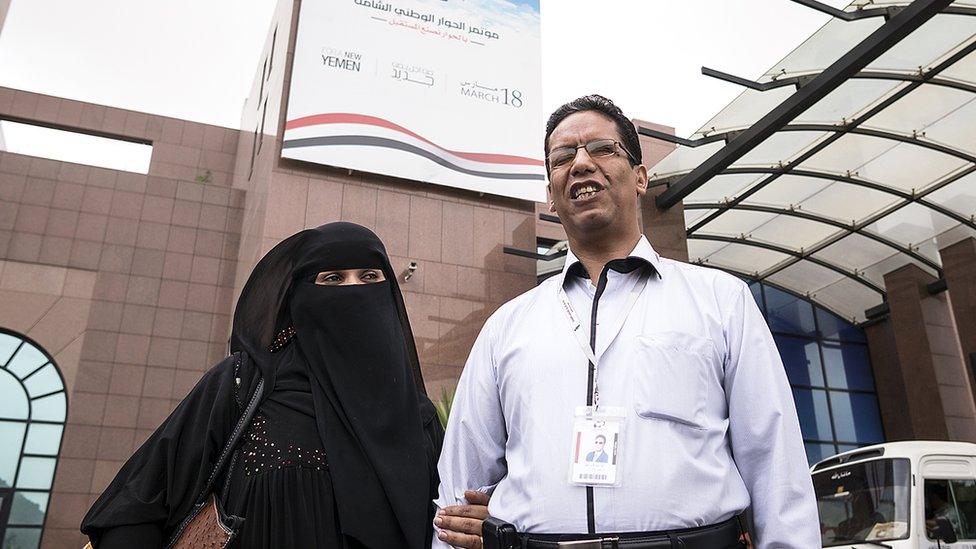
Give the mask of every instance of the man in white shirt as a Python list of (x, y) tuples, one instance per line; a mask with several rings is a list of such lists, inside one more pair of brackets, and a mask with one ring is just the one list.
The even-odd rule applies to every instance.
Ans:
[[(593, 94), (563, 105), (548, 120), (545, 144), (551, 210), (558, 214), (570, 242), (564, 271), (503, 306), (485, 323), (459, 381), (439, 465), (441, 485), (436, 505), (441, 509), (465, 503), (464, 489), (475, 488), (490, 495), (489, 514), (514, 525), (526, 547), (554, 547), (571, 540), (597, 540), (593, 547), (714, 549), (739, 546), (738, 515), (751, 506), (756, 546), (761, 549), (808, 549), (821, 546), (816, 505), (790, 388), (774, 342), (746, 284), (729, 274), (660, 257), (638, 229), (639, 200), (648, 186), (635, 127), (610, 100)], [(614, 442), (612, 463), (586, 463), (579, 454), (598, 429)], [(456, 517), (442, 515), (435, 519), (442, 540), (462, 529)], [(435, 537), (433, 547), (448, 547)]]

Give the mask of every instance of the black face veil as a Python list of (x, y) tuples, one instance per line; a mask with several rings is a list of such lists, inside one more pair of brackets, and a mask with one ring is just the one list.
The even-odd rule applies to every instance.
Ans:
[[(341, 530), (370, 547), (422, 547), (425, 543), (431, 505), (430, 475), (419, 406), (426, 398), (415, 347), (397, 281), (382, 243), (372, 232), (356, 224), (339, 222), (300, 232), (280, 243), (259, 262), (244, 288), (234, 318), (232, 350), (245, 350), (259, 367), (269, 387), (273, 385), (278, 360), (290, 355), (306, 362), (315, 406), (316, 424), (329, 461)], [(348, 286), (321, 286), (311, 282), (319, 271), (374, 267), (382, 270), (387, 281), (372, 284)], [(276, 333), (287, 326), (295, 327), (297, 352), (274, 354), (268, 351)]]

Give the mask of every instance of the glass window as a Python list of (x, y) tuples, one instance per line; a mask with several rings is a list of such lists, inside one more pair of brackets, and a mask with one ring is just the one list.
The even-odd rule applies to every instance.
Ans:
[(749, 287), (756, 302), (760, 310), (765, 314), (765, 306), (764, 301), (762, 295), (762, 284), (755, 282), (749, 284)]
[(926, 479), (924, 484), (926, 536), (930, 539), (934, 539), (932, 533), (938, 518), (946, 518), (959, 539), (976, 539), (976, 481), (969, 479)]
[(9, 519), (7, 523), (15, 525), (42, 525), (45, 517), (49, 496), (48, 492), (17, 491), (14, 495)]
[(832, 456), (838, 453), (835, 449), (834, 445), (821, 443), (805, 442), (804, 445), (808, 460), (808, 464), (812, 466), (814, 464), (822, 460)]
[(815, 307), (817, 324), (823, 338), (838, 339), (842, 341), (862, 342), (866, 342), (866, 337), (861, 329), (837, 316), (819, 307)]
[(57, 455), (59, 451), (63, 426), (55, 424), (31, 424), (29, 428), (24, 452), (30, 454), (53, 455)]
[(24, 437), (25, 423), (15, 422), (0, 421), (0, 487), (8, 487), (13, 485), (14, 478), (21, 452), (22, 442)]
[(830, 391), (830, 402), (838, 441), (866, 443), (875, 443), (884, 441), (883, 437), (877, 399), (873, 394)]
[(0, 328), (0, 549), (37, 549), (44, 523), (67, 411), (67, 400), (61, 375), (49, 354), (24, 337)]
[(11, 527), (6, 529), (3, 539), (3, 549), (36, 549), (39, 545), (41, 530), (39, 527), (29, 528), (15, 528)]
[(826, 391), (817, 389), (794, 388), (793, 393), (802, 433), (804, 439), (827, 441), (834, 439), (833, 432), (831, 426)]
[(815, 340), (806, 339), (780, 335), (776, 335), (774, 338), (789, 379), (791, 384), (798, 385), (824, 387), (824, 379), (818, 344)]
[(816, 327), (814, 319), (813, 308), (810, 302), (800, 299), (790, 294), (767, 285), (764, 289), (767, 311), (767, 321), (771, 330), (774, 332), (778, 332), (816, 336)]
[(761, 282), (751, 281), (748, 286), (766, 316), (792, 389), (809, 462), (814, 463), (832, 455), (884, 440), (869, 354), (863, 329), (821, 307), (815, 306), (807, 300)]
[(64, 421), (66, 414), (66, 402), (64, 393), (63, 392), (34, 400), (32, 401), (32, 415), (31, 419), (42, 421)]
[(24, 344), (12, 358), (7, 366), (8, 370), (20, 379), (22, 379), (35, 370), (46, 363), (48, 359), (44, 353), (32, 345)]
[(0, 399), (0, 419), (27, 419), (29, 408), (26, 394), (22, 388), (20, 382), (12, 375), (0, 369)]
[(849, 546), (860, 541), (877, 541), (906, 539), (909, 533), (911, 498), (911, 477), (909, 461), (905, 459), (881, 459), (860, 462), (815, 473), (813, 479), (821, 526), (823, 547)]
[(19, 338), (9, 334), (4, 333), (0, 333), (0, 365), (5, 365), (16, 351), (22, 340)]
[(57, 370), (57, 367), (49, 363), (22, 381), (30, 396), (34, 397), (51, 393), (62, 389), (61, 377)]
[(28, 457), (22, 457), (21, 464), (17, 476), (16, 488), (39, 489), (43, 490), (50, 489), (53, 479), (56, 459), (52, 458)]
[(823, 357), (828, 386), (833, 388), (874, 391), (873, 377), (869, 360), (867, 347), (862, 345), (827, 342), (823, 342)]

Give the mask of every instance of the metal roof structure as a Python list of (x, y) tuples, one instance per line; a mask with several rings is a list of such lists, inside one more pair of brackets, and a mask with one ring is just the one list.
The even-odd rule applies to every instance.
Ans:
[(835, 17), (755, 82), (703, 67), (702, 73), (744, 86), (746, 90), (687, 140), (642, 127), (639, 133), (672, 142), (678, 147), (650, 170), (652, 182), (669, 186), (657, 199), (659, 206), (669, 207), (683, 200), (690, 260), (796, 292), (852, 321), (864, 322), (885, 304), (884, 274), (911, 262), (941, 279), (939, 249), (968, 236), (976, 236), (976, 1), (927, 0), (901, 1), (858, 0), (841, 11), (812, 0), (793, 0)]

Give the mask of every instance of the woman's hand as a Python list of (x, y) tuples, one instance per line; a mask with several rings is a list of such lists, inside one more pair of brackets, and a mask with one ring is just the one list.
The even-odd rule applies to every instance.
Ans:
[(482, 521), (489, 516), (487, 507), (490, 496), (482, 492), (469, 490), (463, 493), (468, 504), (462, 505), (449, 506), (439, 510), (434, 520), (434, 524), (439, 528), (438, 538), (453, 546), (465, 549), (482, 549)]

